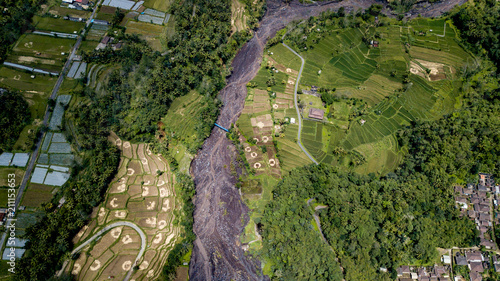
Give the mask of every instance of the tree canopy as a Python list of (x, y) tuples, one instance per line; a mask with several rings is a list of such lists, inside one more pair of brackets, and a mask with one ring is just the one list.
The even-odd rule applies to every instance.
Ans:
[(31, 115), (28, 104), (24, 98), (19, 93), (6, 91), (0, 95), (0, 152), (11, 150), (23, 129), (31, 120)]

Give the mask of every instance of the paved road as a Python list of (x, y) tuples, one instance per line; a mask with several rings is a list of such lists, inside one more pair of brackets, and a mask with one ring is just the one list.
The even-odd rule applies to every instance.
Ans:
[[(28, 165), (17, 194), (15, 202), (15, 211), (20, 203), (24, 191), (35, 166), (35, 162), (38, 156), (42, 142), (45, 132), (42, 136), (36, 143), (35, 148), (32, 154)], [(77, 40), (77, 41), (73, 48), (71, 53), (66, 62), (60, 74), (51, 94), (50, 99), (55, 99), (58, 91), (64, 79), (64, 75), (71, 63), (82, 41), (81, 35)], [(50, 113), (47, 106), (45, 113), (43, 121), (43, 126), (47, 126), (49, 119)], [(87, 22), (86, 27), (88, 27), (95, 14), (97, 7), (103, 0), (101, 0), (94, 10), (90, 18)]]
[[(314, 211), (313, 216), (317, 225), (319, 231), (324, 242), (326, 242), (329, 246), (329, 244), (324, 235), (322, 231), (321, 224), (319, 217), (316, 213)], [(326, 208), (328, 207), (324, 205), (319, 205), (314, 208), (315, 211), (321, 209)], [(310, 202), (315, 199), (314, 198), (310, 198), (307, 202), (307, 205), (310, 206)]]
[[(127, 221), (121, 221), (110, 224), (106, 226), (95, 234), (94, 235), (72, 251), (71, 256), (79, 252), (90, 243), (96, 239), (101, 237), (101, 235), (115, 227), (126, 226), (130, 227), (137, 231), (141, 238), (141, 248), (131, 268), (124, 279), (124, 281), (128, 281), (130, 278), (134, 270), (134, 266), (137, 265), (138, 260), (141, 258), (145, 251), (146, 247), (146, 236), (142, 229), (135, 224)], [(57, 274), (58, 277), (63, 273), (69, 261), (64, 261), (62, 268)]]
[[(283, 47), (284, 46), (296, 55), (301, 59), (301, 65), (296, 82), (295, 81), (294, 96), (294, 102), (298, 117), (298, 124), (299, 126), (297, 136), (297, 143), (299, 146), (309, 158), (312, 161), (316, 164), (318, 164), (318, 163), (308, 152), (302, 145), (301, 141), (301, 137), (302, 119), (298, 106), (297, 97), (297, 93), (299, 82), (304, 65), (305, 62), (303, 58), (296, 52), (291, 48), (288, 46), (283, 42), (282, 43)], [(284, 39), (284, 38), (286, 34), (285, 34), (282, 39)]]
[[(43, 138), (46, 135), (43, 133), (36, 143), (35, 148), (32, 154), (24, 175), (18, 190), (15, 202), (14, 211), (17, 211), (25, 189), (34, 169), (35, 163), (39, 153)], [(82, 41), (81, 35), (77, 40), (76, 44), (73, 47), (72, 51), (65, 64), (54, 87), (50, 97), (50, 99), (55, 99), (58, 91), (64, 79), (64, 74), (67, 70), (77, 51)], [(43, 121), (43, 126), (47, 126), (49, 119), (50, 113), (47, 106), (45, 113)], [(6, 237), (6, 233), (5, 231), (0, 239), (0, 248), (3, 248), (3, 243)], [(90, 19), (87, 22), (86, 28), (88, 27), (92, 18), (93, 18), (97, 9), (96, 7), (93, 12)], [(9, 226), (12, 221), (7, 221), (6, 225)], [(103, 0), (99, 1), (102, 2)]]

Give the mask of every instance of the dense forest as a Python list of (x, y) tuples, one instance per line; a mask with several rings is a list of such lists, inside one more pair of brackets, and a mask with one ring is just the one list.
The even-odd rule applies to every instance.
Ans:
[(5, 1), (0, 1), (0, 19), (0, 63), (6, 59), (7, 52), (11, 46), (25, 30), (29, 29), (31, 25), (31, 20), (36, 11), (39, 7), (45, 1), (41, 0), (31, 0), (27, 1), (21, 0), (9, 0)]
[[(437, 254), (435, 247), (470, 246), (476, 244), (474, 223), (466, 218), (461, 218), (454, 204), (451, 186), (445, 189), (437, 188), (424, 174), (416, 173), (408, 177), (379, 179), (365, 175), (343, 172), (327, 165), (312, 165), (292, 171), (274, 190), (274, 200), (266, 207), (261, 229), (264, 240), (262, 254), (272, 261), (274, 276), (279, 280), (316, 279), (341, 280), (339, 266), (334, 260), (337, 255), (344, 270), (345, 280), (382, 280), (396, 277), (379, 271), (380, 267), (388, 268), (390, 273), (401, 263), (426, 263), (435, 259)], [(306, 204), (309, 198), (314, 198), (313, 202), (328, 207), (318, 210), (322, 229), (328, 243), (321, 241), (321, 234), (313, 228), (313, 209)]]
[(500, 68), (500, 4), (495, 0), (473, 0), (475, 1), (470, 1), (450, 12), (454, 23), (460, 30), (462, 36), (474, 52), (478, 54), (486, 53), (493, 62)]
[(31, 120), (31, 115), (28, 104), (24, 98), (18, 93), (6, 91), (6, 92), (0, 94), (0, 153), (4, 151), (10, 151), (19, 137), (19, 135), (23, 129)]

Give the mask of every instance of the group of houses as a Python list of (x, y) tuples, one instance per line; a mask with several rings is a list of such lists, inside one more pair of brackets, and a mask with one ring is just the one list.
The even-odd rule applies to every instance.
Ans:
[(62, 0), (62, 2), (68, 4), (68, 8), (80, 10), (85, 10), (89, 9), (89, 0)]
[(103, 49), (109, 46), (114, 50), (117, 50), (122, 48), (122, 45), (123, 43), (119, 41), (120, 42), (115, 42), (115, 38), (107, 35), (103, 37), (103, 38), (96, 48), (96, 50)]
[(450, 275), (451, 269), (451, 265), (436, 265), (428, 267), (416, 267), (405, 265), (397, 268), (397, 275), (399, 281), (412, 281), (416, 280), (421, 281), (450, 281), (451, 279)]
[[(469, 270), (469, 281), (483, 281), (482, 273), (486, 271), (492, 267), (496, 272), (500, 272), (500, 260), (497, 254), (491, 252), (491, 261), (488, 253), (482, 253), (478, 251), (470, 250), (471, 251), (457, 252), (455, 255), (455, 266), (466, 266)], [(467, 280), (460, 276), (457, 276), (456, 280)]]
[[(484, 246), (487, 249), (496, 249), (497, 247), (491, 236), (493, 227), (493, 217), (491, 211), (491, 196), (489, 194), (494, 193), (495, 199), (498, 195), (498, 186), (494, 186), (494, 180), (490, 174), (479, 173), (480, 179), (478, 185), (471, 184), (467, 184), (466, 187), (459, 186), (455, 186), (455, 191), (456, 195), (455, 200), (463, 215), (467, 215), (471, 219), (475, 221), (477, 229), (479, 230), (480, 245)], [(493, 202), (496, 206), (498, 201), (496, 198)]]

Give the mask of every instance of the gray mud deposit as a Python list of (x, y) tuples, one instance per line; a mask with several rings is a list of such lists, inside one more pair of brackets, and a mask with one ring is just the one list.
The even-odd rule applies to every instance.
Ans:
[[(239, 191), (235, 188), (236, 178), (231, 174), (230, 167), (238, 155), (234, 147), (226, 137), (224, 131), (214, 127), (211, 135), (205, 142), (191, 166), (191, 170), (196, 186), (194, 221), (194, 232), (197, 236), (194, 246), (190, 266), (190, 280), (264, 280), (260, 267), (260, 261), (244, 254), (239, 241), (239, 236), (242, 232), (248, 219), (247, 215), (248, 209), (240, 198)], [(262, 59), (262, 55), (266, 42), (291, 21), (308, 18), (328, 9), (336, 10), (341, 7), (345, 7), (347, 12), (353, 9), (365, 9), (377, 1), (370, 0), (348, 0), (341, 2), (327, 2), (320, 5), (312, 5), (304, 6), (295, 1), (287, 6), (275, 0), (267, 3), (268, 8), (259, 28), (252, 39), (243, 46), (232, 62), (233, 72), (229, 78), (227, 86), (220, 92), (220, 97), (224, 103), (217, 123), (223, 126), (228, 127), (236, 122), (241, 113), (247, 93), (246, 85), (258, 72)], [(465, 0), (453, 0), (435, 4), (435, 9), (425, 9), (425, 16), (437, 16), (441, 14), (440, 8), (448, 9), (457, 4), (461, 4)]]

